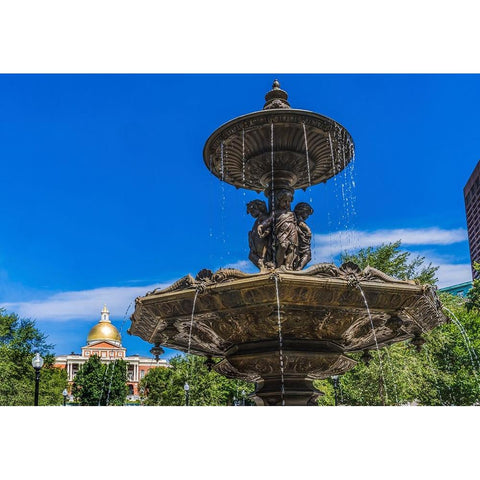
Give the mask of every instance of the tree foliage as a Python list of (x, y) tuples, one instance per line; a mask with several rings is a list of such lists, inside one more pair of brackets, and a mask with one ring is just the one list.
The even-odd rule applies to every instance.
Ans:
[(349, 261), (356, 263), (359, 267), (363, 269), (369, 266), (376, 268), (389, 275), (402, 280), (416, 280), (420, 283), (425, 284), (437, 284), (436, 273), (439, 267), (436, 267), (431, 264), (425, 265), (425, 257), (417, 256), (412, 259), (410, 252), (401, 250), (401, 240), (396, 242), (384, 244), (379, 247), (371, 247), (360, 249), (357, 253), (353, 254), (345, 253), (341, 255), (341, 263)]
[[(444, 307), (444, 313), (453, 321), (437, 327), (423, 336), (426, 341), (419, 353), (410, 342), (399, 343), (371, 352), (372, 359), (368, 365), (361, 361), (361, 354), (354, 354), (350, 356), (359, 362), (355, 368), (340, 377), (338, 397), (343, 405), (404, 405), (409, 404), (432, 405), (470, 405), (478, 403), (480, 398), (480, 365), (478, 353), (480, 349), (480, 312), (477, 306), (467, 308), (467, 303), (464, 299), (447, 294), (441, 294), (441, 300)], [(409, 256), (399, 250), (400, 242), (362, 250), (356, 255), (344, 256), (344, 260), (350, 260), (362, 267), (369, 265), (379, 269), (395, 277), (405, 279), (417, 279), (423, 283), (433, 279), (436, 269), (430, 265), (425, 266), (423, 257), (417, 257), (413, 262), (409, 262)], [(319, 405), (333, 405), (333, 383), (331, 379), (316, 382), (316, 386), (327, 394), (319, 399)]]
[[(472, 283), (472, 288), (468, 291), (467, 296), (466, 308), (469, 312), (473, 310), (480, 313), (480, 279), (474, 279)], [(476, 272), (480, 272), (480, 263), (474, 262), (474, 269)]]
[(80, 369), (76, 375), (72, 387), (72, 393), (76, 401), (83, 406), (104, 406), (108, 405), (113, 406), (124, 405), (128, 393), (127, 380), (127, 364), (122, 358), (110, 363), (104, 364), (97, 355), (92, 355), (89, 359)]
[(35, 371), (31, 364), (32, 358), (36, 352), (40, 353), (44, 359), (44, 365), (40, 372), (39, 395), (39, 405), (61, 405), (63, 401), (62, 391), (67, 385), (67, 375), (65, 370), (53, 367), (55, 358), (51, 351), (52, 346), (46, 343), (46, 335), (37, 329), (34, 321), (27, 319), (20, 319), (15, 313), (6, 313), (5, 309), (0, 309), (0, 405), (34, 405)]
[(228, 379), (212, 371), (208, 371), (203, 357), (192, 355), (179, 355), (170, 359), (170, 368), (159, 368), (151, 369), (140, 382), (140, 388), (144, 393), (144, 405), (175, 405), (180, 406), (185, 404), (185, 393), (184, 386), (187, 381), (189, 388), (189, 405), (196, 406), (208, 406), (233, 405), (235, 401), (243, 400), (242, 391), (245, 391), (245, 404), (253, 404), (247, 395), (253, 391), (253, 385), (246, 382)]

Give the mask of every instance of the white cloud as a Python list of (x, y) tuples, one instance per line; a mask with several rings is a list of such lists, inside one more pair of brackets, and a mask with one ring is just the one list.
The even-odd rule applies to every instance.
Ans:
[(418, 256), (425, 257), (425, 261), (427, 264), (431, 262), (435, 266), (439, 267), (436, 274), (438, 281), (438, 287), (441, 288), (470, 281), (472, 280), (471, 271), (471, 267), (469, 263), (455, 263), (455, 257), (451, 254), (440, 254), (431, 249), (410, 251), (413, 256)]
[[(371, 246), (375, 247), (384, 243), (394, 242), (398, 240), (402, 240), (402, 246), (442, 246), (467, 241), (467, 231), (461, 228), (448, 230), (435, 227), (419, 229), (387, 229), (372, 231), (339, 231), (328, 234), (315, 234), (313, 242), (312, 263), (331, 261), (339, 254), (345, 251), (353, 251)], [(471, 280), (470, 263), (455, 263), (451, 255), (439, 255), (432, 249), (426, 252), (418, 251), (410, 251), (414, 255), (424, 256), (427, 263), (431, 262), (435, 266), (440, 267), (437, 272), (438, 284), (440, 288), (465, 282)]]
[(435, 227), (430, 228), (416, 229), (388, 229), (372, 231), (371, 232), (354, 230), (350, 231), (340, 231), (329, 234), (315, 234), (313, 241), (314, 248), (312, 254), (314, 262), (329, 261), (334, 257), (344, 251), (349, 251), (401, 240), (403, 245), (448, 245), (468, 240), (467, 231), (461, 228), (448, 230)]
[(466, 282), (472, 280), (471, 272), (471, 268), (470, 264), (459, 264), (437, 263), (431, 262), (435, 265), (440, 267), (437, 273), (437, 276), (439, 280), (438, 287), (441, 288), (458, 284)]
[(258, 269), (248, 260), (239, 260), (239, 261), (225, 265), (223, 268), (228, 268), (237, 269), (247, 273), (254, 273), (258, 272)]
[[(330, 234), (315, 234), (313, 239), (311, 264), (323, 262), (334, 262), (334, 257), (345, 251), (355, 251), (359, 249), (402, 240), (402, 246), (444, 246), (467, 241), (467, 231), (461, 228), (453, 229), (443, 229), (436, 227), (419, 229), (385, 229), (368, 232), (355, 230), (334, 232)], [(439, 267), (437, 274), (439, 288), (465, 282), (471, 280), (470, 263), (455, 263), (455, 258), (450, 255), (438, 255), (433, 248), (426, 251), (415, 251), (409, 250), (413, 256), (419, 255), (425, 257), (425, 261)], [(255, 266), (246, 260), (239, 261), (226, 265), (226, 267), (239, 269), (246, 272), (256, 272)]]
[(19, 302), (4, 303), (0, 305), (9, 311), (13, 311), (23, 318), (31, 318), (37, 320), (55, 320), (64, 321), (72, 319), (84, 319), (89, 321), (99, 316), (104, 303), (115, 318), (122, 318), (129, 307), (128, 316), (133, 312), (135, 297), (142, 296), (153, 289), (167, 287), (169, 284), (154, 284), (154, 285), (130, 287), (107, 287), (78, 291), (71, 291), (56, 293), (45, 299)]
[[(98, 316), (105, 303), (114, 317), (123, 318), (127, 310), (129, 315), (133, 312), (135, 297), (142, 296), (153, 289), (167, 287), (171, 282), (153, 285), (129, 287), (105, 287), (88, 290), (60, 292), (43, 299), (0, 304), (9, 311), (15, 311), (20, 317), (41, 320), (52, 320), (65, 321), (74, 319), (90, 321)], [(403, 245), (448, 245), (468, 240), (466, 230), (461, 228), (448, 230), (433, 227), (424, 229), (404, 229), (378, 230), (370, 232), (358, 231), (341, 231), (330, 234), (315, 234), (313, 242), (312, 263), (332, 261), (335, 256), (346, 250), (352, 250), (394, 241), (401, 240)], [(454, 264), (451, 258), (439, 256), (433, 251), (427, 254), (419, 252), (419, 254), (426, 257), (426, 261), (440, 267), (438, 271), (439, 287), (449, 286), (471, 280), (470, 266), (468, 263)], [(257, 272), (256, 268), (247, 260), (239, 260), (224, 267), (239, 269), (246, 272)]]

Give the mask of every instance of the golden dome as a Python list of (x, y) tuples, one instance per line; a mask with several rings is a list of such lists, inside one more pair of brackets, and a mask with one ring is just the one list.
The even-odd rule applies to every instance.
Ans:
[(87, 344), (98, 341), (108, 341), (113, 342), (117, 344), (121, 344), (121, 336), (116, 327), (112, 325), (109, 316), (109, 312), (105, 305), (101, 313), (101, 319), (90, 331), (87, 337)]

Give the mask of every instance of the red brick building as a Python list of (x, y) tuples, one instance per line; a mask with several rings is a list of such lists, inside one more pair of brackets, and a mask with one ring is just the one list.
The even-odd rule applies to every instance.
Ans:
[(480, 262), (480, 162), (478, 162), (464, 188), (464, 197), (467, 223), (468, 235), (473, 278), (478, 278), (480, 275), (472, 269), (474, 262)]
[(92, 327), (87, 337), (87, 344), (81, 348), (81, 354), (74, 354), (57, 356), (55, 366), (61, 368), (66, 368), (69, 382), (72, 382), (76, 374), (83, 364), (93, 355), (99, 356), (102, 362), (108, 363), (117, 359), (122, 359), (126, 361), (128, 365), (127, 373), (129, 393), (127, 399), (136, 401), (139, 397), (139, 382), (151, 368), (164, 367), (168, 367), (168, 362), (163, 359), (156, 360), (152, 357), (145, 357), (138, 355), (127, 356), (126, 348), (121, 345), (121, 336), (118, 330), (111, 322), (109, 317), (110, 313), (105, 305), (102, 310), (100, 321)]

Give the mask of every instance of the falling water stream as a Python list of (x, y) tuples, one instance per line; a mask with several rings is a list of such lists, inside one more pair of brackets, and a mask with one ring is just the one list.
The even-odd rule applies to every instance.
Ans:
[(273, 121), (270, 125), (270, 133), (271, 155), (271, 189), (270, 187), (271, 193), (272, 213), (275, 214), (275, 204), (274, 183), (274, 130)]
[[(352, 156), (352, 160), (347, 167), (347, 160), (345, 154), (345, 142), (342, 142), (343, 172), (342, 192), (342, 196), (344, 203), (344, 214), (346, 238), (348, 245), (354, 245), (356, 240), (353, 233), (356, 229), (352, 229), (353, 219), (356, 215), (356, 211), (354, 203), (355, 197), (353, 190), (355, 183), (353, 176), (354, 160), (354, 152)], [(349, 151), (353, 150), (353, 146), (349, 142)]]
[(191, 375), (191, 371), (193, 367), (193, 361), (189, 358), (190, 354), (192, 334), (194, 320), (195, 310), (199, 290), (198, 287), (195, 291), (192, 307), (191, 319), (190, 323), (188, 340), (187, 355), (187, 362), (191, 362), (190, 365), (187, 365), (187, 372), (184, 387), (186, 393), (185, 404), (187, 407), (189, 404), (187, 401), (187, 393), (190, 389), (189, 383), (188, 383)]
[(308, 178), (308, 182), (310, 198), (310, 204), (312, 204), (311, 189), (312, 186), (311, 181), (310, 161), (309, 159), (308, 142), (307, 137), (306, 126), (304, 122), (303, 124), (304, 140), (305, 145), (306, 159), (307, 172)]
[[(245, 146), (245, 130), (246, 129), (242, 128), (242, 189), (243, 201), (244, 211), (245, 211), (247, 206), (246, 193), (246, 169)], [(246, 255), (248, 257), (249, 252), (248, 254), (249, 249), (248, 248), (248, 244), (244, 244), (243, 251)]]
[[(355, 154), (353, 144), (349, 140), (347, 151), (352, 153), (352, 160), (347, 166), (347, 159), (345, 145), (345, 141), (342, 137), (342, 132), (337, 126), (333, 133), (328, 133), (328, 140), (329, 144), (333, 177), (333, 186), (335, 194), (335, 209), (341, 204), (343, 208), (338, 216), (337, 224), (333, 226), (330, 212), (328, 212), (328, 217), (329, 231), (336, 230), (338, 233), (338, 240), (340, 244), (340, 250), (344, 251), (351, 248), (355, 248), (358, 243), (355, 233), (355, 229), (352, 227), (353, 219), (356, 215), (355, 201), (356, 197), (354, 193), (355, 183), (353, 172), (355, 160)], [(332, 247), (334, 243), (330, 233), (330, 243)], [(341, 169), (344, 172), (340, 175)]]
[[(271, 213), (273, 216), (273, 230), (275, 230), (275, 203), (274, 180), (274, 128), (273, 121), (270, 125), (270, 132), (271, 154), (271, 188), (270, 186), (271, 194)], [(272, 243), (273, 262), (276, 264), (276, 250), (275, 239)]]
[[(281, 398), (282, 406), (286, 405), (285, 404), (284, 368), (283, 349), (283, 340), (281, 326), (281, 321), (280, 302), (278, 280), (277, 275), (274, 275), (276, 295), (277, 311), (278, 334), (279, 340), (279, 355), (281, 379)], [(275, 223), (275, 203), (274, 180), (274, 128), (273, 121), (270, 125), (271, 160), (271, 203), (272, 213)], [(275, 262), (275, 246), (273, 253)]]
[(282, 406), (285, 406), (285, 399), (284, 370), (283, 345), (282, 329), (281, 326), (281, 320), (280, 299), (279, 292), (278, 279), (277, 275), (274, 275), (276, 293), (277, 313), (278, 332), (279, 342), (279, 359), (280, 363), (281, 383), (281, 396)]
[(366, 297), (359, 283), (356, 283), (356, 287), (360, 290), (368, 315), (376, 347), (379, 361), (380, 373), (384, 389), (385, 395), (385, 400), (388, 401), (388, 393), (385, 381), (383, 366), (379, 349), (379, 347), (373, 322), (371, 314)]
[(394, 373), (392, 366), (392, 362), (388, 348), (385, 348), (385, 352), (387, 357), (389, 370), (390, 370), (390, 374), (391, 376), (394, 389), (395, 396), (395, 400), (397, 405), (400, 403), (398, 395), (398, 391), (396, 379)]
[[(311, 175), (309, 155), (307, 135), (306, 126), (304, 121), (303, 124), (303, 128), (305, 148), (306, 164), (307, 167), (308, 183), (309, 203), (313, 210), (312, 186), (311, 179)], [(316, 250), (316, 244), (315, 235), (312, 235), (311, 242), (312, 240), (312, 251), (315, 252)]]
[(221, 142), (221, 178), (221, 182), (224, 182), (224, 144), (225, 143)]
[[(193, 302), (192, 309), (190, 325), (189, 331), (188, 344), (187, 351), (187, 355), (190, 355), (191, 343), (193, 326), (194, 320), (195, 310), (199, 289), (196, 289)], [(188, 381), (190, 372), (188, 368), (187, 371), (187, 383)], [(190, 368), (192, 367), (191, 365)]]
[(470, 359), (472, 366), (473, 373), (477, 384), (477, 388), (480, 393), (480, 386), (479, 379), (477, 373), (480, 366), (478, 357), (463, 326), (460, 321), (452, 311), (448, 307), (443, 306), (444, 310), (446, 310), (451, 316), (452, 321), (457, 328), (461, 335), (466, 347), (469, 354)]
[(454, 324), (457, 328), (461, 334), (467, 348), (473, 366), (478, 370), (480, 369), (480, 363), (475, 351), (471, 343), (467, 333), (464, 328), (460, 321), (452, 311), (448, 307), (443, 306), (444, 310), (446, 310), (452, 316), (452, 320)]
[[(212, 173), (213, 172), (212, 168), (213, 160), (213, 156), (214, 155), (210, 154), (209, 159), (209, 169)], [(210, 221), (209, 232), (209, 236), (210, 240), (213, 240), (213, 231), (212, 224)]]
[(225, 206), (226, 202), (225, 187), (225, 158), (226, 154), (224, 144), (222, 140), (221, 144), (220, 157), (221, 163), (220, 167), (221, 179), (221, 225), (221, 239), (222, 247), (220, 260), (223, 262), (226, 243), (225, 224)]
[(246, 181), (245, 174), (245, 161), (246, 163), (245, 156), (245, 131), (246, 130), (242, 129), (242, 178), (243, 194), (244, 198), (245, 196), (245, 179)]
[(98, 401), (98, 406), (101, 406), (101, 402), (103, 395), (105, 384), (105, 378), (109, 368), (110, 363), (107, 363), (106, 368), (105, 368), (102, 380), (102, 387), (100, 395)]
[(438, 376), (437, 372), (434, 368), (433, 366), (433, 362), (429, 352), (428, 350), (429, 349), (424, 347), (423, 351), (424, 351), (426, 359), (427, 359), (428, 365), (434, 379), (435, 388), (436, 388), (441, 404), (443, 405), (445, 404), (441, 394), (441, 391), (439, 387), (438, 380)]
[[(329, 132), (328, 134), (330, 149), (332, 165), (333, 179), (333, 183), (335, 195), (335, 208), (340, 204), (339, 189), (337, 177), (336, 155), (335, 155), (331, 133)], [(341, 227), (340, 217), (335, 228), (339, 231), (340, 234), (339, 239), (342, 252), (345, 250), (345, 246), (343, 236), (340, 231)], [(329, 224), (329, 230), (332, 230), (332, 226)], [(329, 215), (329, 222), (331, 221), (330, 214)], [(334, 134), (336, 140), (336, 130)], [(342, 200), (344, 203), (344, 198), (342, 195)], [(345, 209), (345, 204), (344, 207), (342, 211), (346, 210)]]
[[(456, 316), (448, 307), (442, 306), (442, 308), (448, 312), (451, 316), (452, 323), (456, 326), (461, 335), (469, 355), (473, 373), (476, 381), (477, 387), (480, 393), (480, 384), (477, 372), (480, 368), (480, 363), (475, 351), (463, 326), (460, 321)], [(433, 367), (431, 358), (427, 354), (427, 358), (430, 364), (430, 369), (434, 375), (436, 387), (439, 393), (438, 380)], [(422, 326), (415, 322), (420, 329), (421, 329), (424, 334), (429, 332)], [(451, 405), (455, 404), (454, 398), (450, 394), (451, 400)], [(450, 393), (452, 389), (449, 387)], [(443, 403), (442, 397), (440, 398), (442, 402)]]

